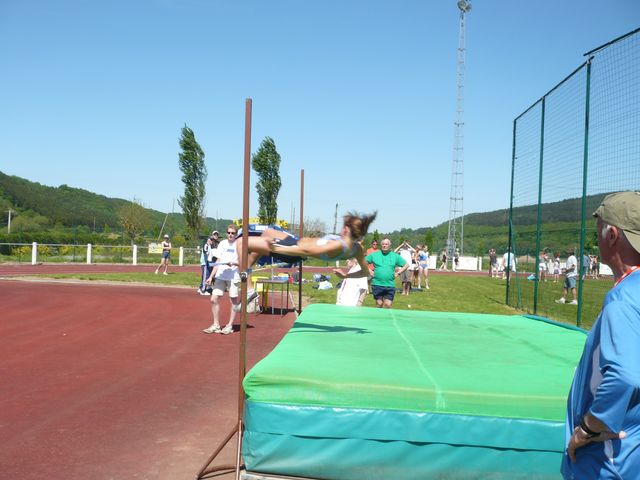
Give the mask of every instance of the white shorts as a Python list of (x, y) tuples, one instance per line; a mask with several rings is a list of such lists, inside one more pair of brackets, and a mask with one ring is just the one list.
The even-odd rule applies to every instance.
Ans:
[(230, 298), (235, 298), (239, 296), (240, 288), (240, 282), (235, 280), (224, 280), (216, 278), (213, 285), (212, 295), (220, 296), (224, 295), (225, 290), (228, 290)]

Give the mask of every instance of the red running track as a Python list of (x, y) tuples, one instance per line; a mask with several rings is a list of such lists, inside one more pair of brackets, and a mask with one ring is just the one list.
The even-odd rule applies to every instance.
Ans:
[[(200, 331), (211, 323), (209, 297), (198, 296), (190, 289), (31, 282), (0, 280), (0, 348), (3, 360), (0, 365), (0, 477), (14, 480), (51, 479), (191, 479), (235, 423), (237, 411), (238, 351), (239, 335), (205, 335)], [(294, 313), (283, 317), (276, 315), (249, 315), (247, 357), (249, 367), (270, 352), (294, 322)], [(214, 465), (235, 463), (235, 448), (234, 444), (226, 448)], [(222, 318), (226, 320), (229, 309), (226, 299), (222, 303)]]
[[(139, 265), (135, 266), (128, 264), (96, 264), (68, 263), (57, 263), (32, 265), (24, 264), (0, 264), (0, 277), (11, 277), (27, 275), (73, 274), (82, 273), (111, 273), (134, 272), (153, 272), (157, 265)], [(182, 267), (170, 265), (168, 272), (189, 272), (200, 274), (201, 270), (200, 266), (191, 265)], [(310, 267), (304, 266), (304, 272), (309, 273), (331, 273), (332, 267)], [(279, 269), (277, 268), (273, 271), (280, 272), (287, 272), (292, 273), (298, 269)], [(269, 272), (269, 268), (260, 267), (260, 273)], [(198, 285), (194, 285), (194, 289)]]
[[(0, 264), (0, 277), (5, 276), (13, 276), (45, 274), (101, 273), (142, 272), (153, 272), (158, 265), (138, 265), (136, 266), (128, 264), (93, 264), (71, 263), (54, 263), (50, 264), (39, 264), (35, 265), (27, 264)], [(201, 270), (199, 266), (192, 265), (181, 267), (170, 265), (168, 272), (188, 272), (199, 273)]]

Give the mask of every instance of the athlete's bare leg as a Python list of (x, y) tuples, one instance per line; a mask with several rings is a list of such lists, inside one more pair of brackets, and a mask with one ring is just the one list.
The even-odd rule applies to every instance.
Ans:
[[(236, 246), (239, 260), (242, 260), (243, 250), (246, 247), (248, 251), (248, 263), (247, 268), (251, 269), (262, 256), (271, 255), (271, 246), (276, 239), (283, 239), (289, 237), (286, 233), (273, 229), (267, 229), (259, 236), (239, 237), (236, 241)], [(249, 274), (247, 281), (247, 286), (248, 290), (253, 289), (253, 284), (251, 280), (251, 275)]]

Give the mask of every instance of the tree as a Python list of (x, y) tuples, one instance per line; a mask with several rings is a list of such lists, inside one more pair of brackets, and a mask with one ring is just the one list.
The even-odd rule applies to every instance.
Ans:
[(428, 229), (426, 233), (425, 234), (424, 241), (426, 246), (427, 245), (429, 247), (433, 247), (433, 233), (431, 229)]
[(262, 223), (273, 224), (277, 223), (277, 199), (279, 191), (281, 187), (281, 179), (279, 173), (279, 169), (281, 158), (276, 149), (274, 141), (269, 137), (264, 138), (257, 153), (252, 156), (252, 167), (259, 177), (256, 187), (258, 195), (259, 208), (258, 215)]
[(182, 151), (179, 155), (179, 166), (182, 173), (182, 181), (185, 186), (184, 195), (178, 199), (178, 203), (182, 209), (189, 233), (192, 239), (196, 240), (203, 225), (204, 205), (206, 192), (205, 187), (205, 183), (207, 176), (207, 170), (204, 161), (205, 156), (204, 152), (196, 140), (194, 133), (186, 124), (181, 131), (181, 136), (179, 144)]
[[(327, 224), (318, 218), (312, 218), (308, 217), (304, 219), (303, 232), (303, 236), (314, 237), (320, 236), (324, 235), (327, 231)], [(298, 229), (297, 234), (299, 230), (299, 226), (298, 225)]]
[[(328, 232), (327, 225), (326, 223), (318, 218), (305, 217), (304, 222), (302, 236), (307, 237), (319, 237), (323, 235)], [(299, 222), (293, 222), (288, 225), (288, 230), (298, 236), (300, 232), (300, 226)]]
[(13, 217), (11, 223), (11, 232), (35, 232), (45, 230), (49, 223), (47, 218), (31, 211), (27, 211)]
[(121, 223), (125, 232), (130, 239), (132, 246), (135, 242), (135, 239), (147, 229), (150, 223), (150, 215), (148, 210), (144, 207), (140, 201), (134, 198), (132, 201), (127, 203), (119, 209), (119, 215)]

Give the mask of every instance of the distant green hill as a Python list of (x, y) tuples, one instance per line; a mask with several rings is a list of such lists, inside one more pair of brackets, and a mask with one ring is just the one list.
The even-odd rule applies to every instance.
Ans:
[[(551, 223), (574, 222), (581, 217), (582, 202), (580, 198), (573, 198), (560, 201), (542, 204), (541, 209), (541, 219), (543, 223)], [(469, 214), (465, 216), (465, 225), (503, 226), (508, 224), (509, 212), (509, 208), (490, 212)], [(537, 222), (537, 205), (514, 207), (514, 217), (519, 225), (535, 225)], [(606, 193), (605, 194), (591, 195), (586, 198), (586, 210), (588, 216), (597, 208)]]
[[(541, 205), (541, 232), (540, 247), (547, 250), (563, 252), (569, 247), (579, 247), (580, 222), (582, 207), (582, 198), (573, 198)], [(508, 230), (509, 208), (499, 210), (464, 215), (464, 250), (466, 254), (486, 254), (489, 248), (494, 248), (499, 252), (505, 251), (508, 245)], [(535, 255), (536, 247), (536, 230), (538, 211), (537, 204), (513, 208), (516, 250), (519, 255)], [(445, 247), (448, 234), (448, 220), (432, 228), (404, 229), (388, 234), (394, 245), (398, 245), (404, 239), (413, 244), (425, 242), (429, 232), (432, 239), (430, 251), (435, 254)], [(590, 215), (597, 207), (606, 193), (588, 196), (586, 200), (587, 226), (587, 248), (593, 249), (595, 245), (595, 222)]]
[[(111, 230), (118, 230), (122, 227), (118, 211), (130, 201), (117, 198), (111, 198), (81, 189), (68, 186), (51, 187), (16, 176), (9, 176), (0, 171), (0, 207), (6, 225), (9, 208), (13, 210), (17, 226), (21, 225), (31, 231), (55, 228), (65, 228), (83, 226), (96, 231)], [(167, 214), (151, 209), (146, 209), (151, 220), (152, 230), (159, 231), (166, 217), (165, 232), (184, 232), (185, 222), (182, 213)], [(212, 218), (206, 218), (207, 230), (214, 228), (216, 220)], [(231, 220), (219, 218), (218, 225), (225, 225)]]

